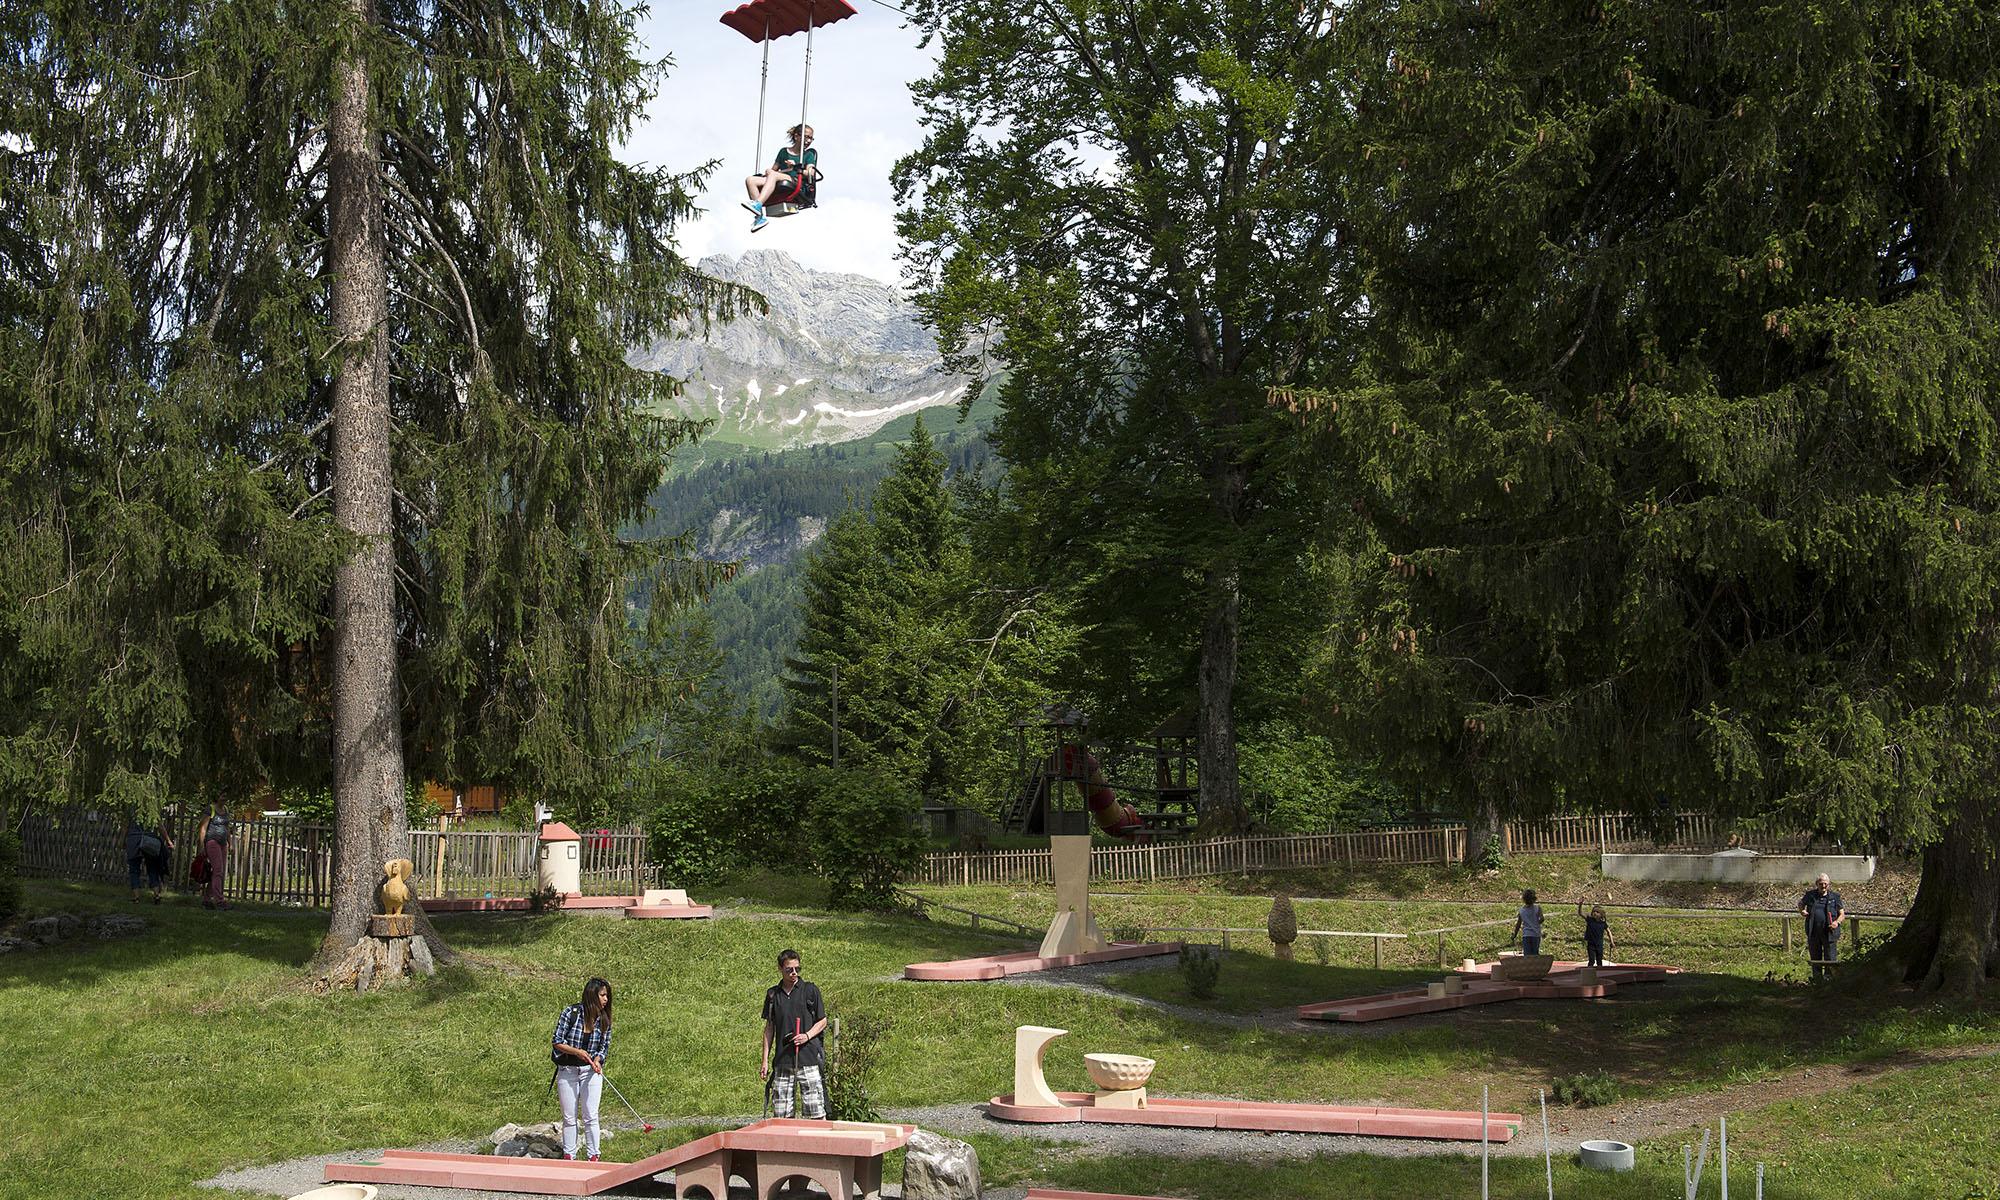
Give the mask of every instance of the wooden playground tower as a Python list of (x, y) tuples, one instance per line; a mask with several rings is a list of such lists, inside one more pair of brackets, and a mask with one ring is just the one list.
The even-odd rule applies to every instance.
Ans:
[[(1033, 834), (1089, 834), (1091, 813), (1087, 796), (1108, 789), (1137, 817), (1136, 836), (1150, 840), (1187, 835), (1197, 815), (1198, 789), (1191, 770), (1195, 752), (1194, 720), (1185, 713), (1160, 722), (1136, 745), (1113, 745), (1088, 739), (1088, 718), (1078, 709), (1053, 704), (1036, 714), (1015, 721), (1018, 784), (1000, 820), (1003, 830)], [(1151, 783), (1138, 784), (1116, 777), (1134, 759), (1151, 761)]]

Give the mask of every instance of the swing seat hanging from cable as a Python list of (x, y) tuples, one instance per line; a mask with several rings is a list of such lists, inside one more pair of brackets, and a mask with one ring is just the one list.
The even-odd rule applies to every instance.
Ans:
[[(807, 124), (813, 29), (857, 15), (857, 9), (847, 0), (753, 0), (723, 14), (720, 21), (763, 47), (756, 138), (755, 160), (760, 171), (771, 170), (776, 164), (764, 161), (762, 154), (771, 41), (803, 31), (806, 36), (799, 127), (802, 131)], [(816, 183), (825, 177), (816, 165), (816, 153), (811, 168), (797, 171), (790, 185), (764, 205), (764, 213), (771, 217), (788, 216), (816, 204)], [(795, 145), (792, 152), (802, 160), (808, 151)]]

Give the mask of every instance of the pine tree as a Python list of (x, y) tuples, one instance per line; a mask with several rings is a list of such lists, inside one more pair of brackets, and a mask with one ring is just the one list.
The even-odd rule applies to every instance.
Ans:
[(1349, 111), (1341, 94), (1330, 7), (1272, 0), (1215, 7), (1157, 2), (1022, 7), (925, 0), (911, 10), (941, 48), (937, 71), (916, 88), (929, 132), (924, 146), (897, 166), (903, 232), (921, 303), (954, 365), (975, 372), (1005, 368), (996, 436), (1044, 579), (1065, 583), (1101, 659), (1094, 677), (1153, 690), (1187, 688), (1198, 695), (1201, 798), (1207, 826), (1229, 831), (1245, 824), (1234, 759), (1244, 604), (1255, 602), (1264, 565), (1289, 557), (1271, 547), (1271, 444), (1283, 434), (1265, 404), (1266, 388), (1290, 384), (1310, 355), (1324, 352), (1354, 315), (1342, 216), (1324, 188), (1344, 160)]
[(2000, 969), (2000, 814), (1986, 794), (2000, 748), (1991, 719), (2000, 683), (2000, 463), (1995, 462), (2000, 239), (2000, 66), (1990, 14), (1885, 1), (1838, 12), (1752, 5), (1609, 7), (1369, 3), (1352, 15), (1361, 158), (1350, 196), (1371, 289), (1371, 354), (1314, 421), (1380, 543), (1333, 663), (1347, 717), (1406, 772), (1513, 815), (1595, 804), (1782, 816), (1848, 838), (1927, 842), (1922, 889), (1885, 961), (1924, 987), (1969, 991)]
[[(627, 536), (668, 452), (689, 430), (653, 416), (674, 385), (628, 366), (624, 350), (692, 320), (743, 312), (748, 296), (691, 271), (670, 246), (695, 178), (621, 164), (615, 154), (662, 69), (637, 59), (632, 10), (615, 4), (441, 6), (402, 0), (271, 5), (254, 1), (193, 11), (146, 4), (12, 6), (0, 18), (10, 53), (0, 77), (0, 192), (25, 215), (0, 235), (0, 382), (12, 420), (0, 428), (8, 564), (0, 568), (0, 686), (10, 700), (0, 771), (16, 798), (98, 797), (139, 805), (177, 794), (239, 796), (333, 762), (343, 873), (325, 954), (339, 954), (365, 921), (380, 863), (408, 849), (402, 782), (411, 776), (504, 783), (571, 806), (607, 791), (633, 728), (673, 700), (672, 674), (651, 668), (640, 644), (713, 577), (674, 539)], [(635, 628), (626, 604), (636, 582), (649, 598), (652, 628)]]

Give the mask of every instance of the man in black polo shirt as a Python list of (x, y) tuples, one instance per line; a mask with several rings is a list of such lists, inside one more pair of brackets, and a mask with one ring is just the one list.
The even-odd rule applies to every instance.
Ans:
[(812, 1119), (826, 1119), (827, 1113), (822, 1070), (825, 1056), (822, 1037), (827, 1021), (823, 999), (817, 985), (802, 979), (799, 952), (788, 948), (779, 954), (780, 982), (766, 991), (763, 1006), (762, 1064), (759, 1077), (767, 1080), (776, 1117), (800, 1116)]
[(1844, 917), (1842, 898), (1838, 892), (1830, 890), (1830, 877), (1823, 872), (1801, 899), (1798, 910), (1805, 919), (1809, 955), (1814, 979), (1820, 978), (1838, 958), (1839, 927)]

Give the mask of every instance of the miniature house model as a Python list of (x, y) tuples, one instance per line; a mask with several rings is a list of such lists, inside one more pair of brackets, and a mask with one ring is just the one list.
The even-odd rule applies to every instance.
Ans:
[(540, 828), (538, 852), (538, 886), (545, 891), (552, 889), (561, 895), (575, 895), (581, 892), (580, 836), (565, 824), (551, 821)]

